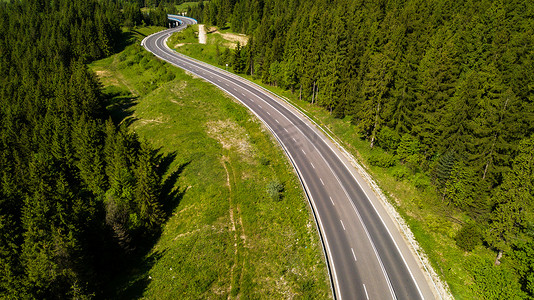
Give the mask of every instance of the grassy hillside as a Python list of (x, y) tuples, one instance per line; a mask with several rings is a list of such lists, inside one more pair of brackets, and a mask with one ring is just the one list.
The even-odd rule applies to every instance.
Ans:
[(270, 298), (275, 299), (296, 297), (322, 299), (332, 297), (320, 243), (314, 223), (297, 178), (282, 151), (261, 124), (252, 117), (245, 108), (211, 85), (157, 59), (138, 45), (143, 35), (156, 29), (144, 28), (133, 37), (138, 42), (128, 46), (120, 53), (94, 63), (90, 67), (96, 72), (110, 97), (110, 109), (114, 109), (116, 122), (126, 124), (143, 139), (151, 142), (165, 156), (172, 158), (166, 175), (169, 182), (175, 182), (174, 197), (168, 204), (173, 213), (163, 229), (161, 236), (143, 262), (131, 270), (125, 280), (118, 282), (120, 289), (117, 296), (125, 298), (145, 297), (150, 299), (249, 298)]

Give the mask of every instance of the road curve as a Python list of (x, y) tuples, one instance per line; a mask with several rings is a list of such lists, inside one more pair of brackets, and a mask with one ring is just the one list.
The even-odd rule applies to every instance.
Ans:
[(431, 299), (439, 297), (432, 285), (429, 275), (422, 271), (421, 263), (412, 252), (396, 224), (387, 213), (383, 205), (343, 152), (312, 122), (295, 108), (283, 100), (255, 84), (228, 72), (177, 53), (166, 46), (166, 39), (174, 32), (184, 29), (188, 25), (197, 23), (194, 19), (179, 16), (169, 15), (169, 19), (179, 21), (179, 26), (150, 35), (141, 42), (143, 46), (158, 57), (170, 63), (198, 76), (215, 85), (239, 101), (255, 114), (273, 134), (284, 150), (296, 170), (312, 209), (321, 238), (331, 280), (334, 299)]

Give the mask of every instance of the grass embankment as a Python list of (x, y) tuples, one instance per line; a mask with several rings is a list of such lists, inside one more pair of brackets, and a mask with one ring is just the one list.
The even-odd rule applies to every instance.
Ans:
[(238, 41), (242, 47), (247, 44), (248, 40), (246, 36), (239, 34), (234, 34), (227, 30), (220, 30), (215, 27), (210, 27), (206, 29), (208, 31), (206, 44), (198, 44), (198, 25), (193, 25), (182, 31), (175, 33), (168, 39), (167, 43), (170, 48), (178, 51), (181, 53), (206, 62), (215, 65), (225, 68), (227, 63), (231, 63), (232, 59), (232, 49), (236, 49)]
[[(484, 280), (480, 281), (475, 280), (476, 277), (483, 278), (487, 276), (499, 276), (497, 272), (504, 272), (508, 262), (504, 259), (501, 265), (503, 269), (499, 271), (492, 270), (491, 266), (495, 257), (493, 252), (481, 245), (471, 252), (465, 252), (457, 246), (454, 238), (466, 217), (453, 208), (442, 201), (431, 184), (430, 178), (420, 173), (414, 173), (404, 165), (397, 163), (394, 167), (386, 168), (374, 166), (368, 162), (380, 155), (382, 150), (377, 148), (371, 149), (368, 141), (363, 140), (348, 118), (342, 119), (335, 118), (323, 108), (311, 104), (305, 101), (299, 101), (297, 93), (293, 94), (289, 91), (263, 84), (260, 80), (248, 75), (240, 75), (268, 89), (277, 94), (287, 98), (289, 102), (301, 108), (307, 115), (334, 135), (337, 140), (359, 161), (378, 184), (390, 202), (402, 216), (411, 229), (419, 243), (425, 251), (432, 265), (441, 278), (448, 284), (454, 297), (460, 299), (479, 299), (486, 289)], [(230, 41), (222, 41), (220, 36), (208, 34), (208, 45), (200, 45), (194, 41), (195, 27), (174, 35), (169, 39), (169, 46), (181, 53), (220, 67), (225, 68), (221, 60), (225, 58), (221, 53), (230, 51), (223, 48)], [(180, 46), (180, 40), (188, 39), (188, 43)]]
[[(176, 177), (176, 201), (172, 215), (164, 227), (160, 238), (142, 264), (131, 273), (127, 281), (121, 288), (119, 297), (132, 298), (140, 296), (151, 299), (250, 298), (269, 298), (276, 299), (296, 297), (324, 299), (331, 297), (327, 273), (317, 232), (297, 178), (283, 153), (260, 123), (244, 108), (215, 87), (159, 60), (138, 45), (142, 36), (137, 34), (137, 43), (128, 46), (120, 53), (94, 63), (90, 66), (100, 77), (106, 93), (114, 95), (116, 115), (143, 139), (148, 140), (164, 154), (174, 156), (167, 173), (167, 177)], [(272, 186), (283, 185), (283, 192), (272, 192)], [(138, 33), (147, 34), (150, 29), (143, 29)]]

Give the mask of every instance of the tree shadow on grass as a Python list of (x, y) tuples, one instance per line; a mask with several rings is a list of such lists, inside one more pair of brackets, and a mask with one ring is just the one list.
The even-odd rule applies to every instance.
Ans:
[(136, 42), (135, 36), (134, 33), (142, 34), (138, 32), (134, 31), (128, 31), (124, 32), (121, 32), (119, 40), (116, 45), (115, 44), (114, 51), (115, 53), (119, 53), (123, 51), (126, 47)]
[(162, 187), (162, 194), (167, 196), (163, 205), (163, 210), (166, 217), (166, 221), (170, 218), (171, 214), (181, 201), (187, 190), (187, 187), (182, 188), (176, 187), (176, 183), (179, 177), (183, 172), (186, 167), (192, 162), (188, 161), (179, 166), (176, 171), (172, 172), (164, 181)]
[(122, 90), (118, 87), (110, 86), (103, 91), (104, 96), (106, 100), (106, 107), (112, 119), (114, 124), (123, 124), (129, 126), (137, 119), (132, 116), (134, 112), (133, 107), (137, 104), (138, 96), (133, 95), (129, 92)]
[(132, 28), (131, 33), (135, 33), (143, 37), (146, 37), (147, 35), (140, 32), (134, 29), (133, 30)]
[[(162, 233), (162, 228), (154, 234), (145, 238), (143, 243), (138, 246), (134, 254), (128, 259), (125, 265), (127, 268), (121, 276), (123, 278), (121, 286), (118, 290), (116, 295), (116, 299), (134, 299), (141, 298), (150, 283), (150, 279), (149, 272), (157, 261), (165, 254), (165, 250), (152, 252), (151, 251), (159, 239)], [(180, 188), (177, 183), (180, 176), (191, 161), (188, 161), (178, 166), (175, 171), (171, 172), (162, 182), (161, 195), (162, 208), (164, 212), (164, 220), (163, 224), (165, 224), (171, 216), (173, 212), (180, 203), (188, 188)], [(161, 154), (161, 149), (155, 150), (157, 160), (159, 161), (158, 172), (161, 176), (169, 172), (170, 167), (175, 160), (177, 155), (176, 152), (165, 154)]]
[[(164, 178), (161, 183), (162, 206), (165, 216), (165, 223), (168, 219), (174, 210), (180, 203), (187, 189), (187, 187), (181, 189), (177, 184), (178, 179), (185, 169), (192, 161), (190, 160), (179, 165), (176, 169), (169, 174), (170, 168), (177, 156), (176, 152), (163, 154), (161, 148), (153, 150), (153, 155), (159, 163), (157, 169), (158, 175), (162, 178)], [(169, 175), (165, 177), (165, 174)]]
[(151, 279), (149, 273), (154, 264), (165, 254), (166, 250), (161, 251), (157, 251), (145, 257), (141, 262), (137, 262), (134, 267), (130, 268), (130, 271), (128, 275), (126, 275), (128, 281), (125, 288), (119, 290), (117, 294), (116, 299), (137, 299), (142, 298), (144, 292), (150, 283)]

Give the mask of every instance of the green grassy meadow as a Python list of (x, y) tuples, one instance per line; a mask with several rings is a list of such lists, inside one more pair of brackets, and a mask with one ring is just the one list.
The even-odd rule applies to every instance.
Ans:
[[(118, 282), (117, 298), (178, 299), (207, 299), (250, 298), (273, 299), (291, 298), (324, 299), (331, 298), (330, 285), (320, 242), (313, 218), (297, 177), (283, 152), (268, 132), (247, 110), (212, 85), (156, 58), (138, 45), (143, 36), (160, 28), (141, 28), (131, 37), (134, 42), (119, 53), (90, 65), (102, 82), (115, 121), (126, 125), (143, 140), (147, 140), (165, 156), (172, 158), (166, 174), (166, 182), (176, 182), (173, 188), (174, 199), (165, 205), (171, 207), (172, 213), (151, 251)], [(284, 187), (279, 194), (274, 195), (267, 189), (274, 184)]]

